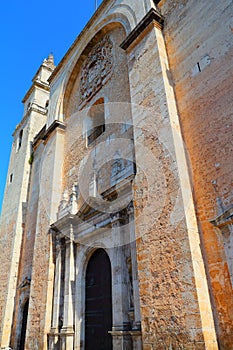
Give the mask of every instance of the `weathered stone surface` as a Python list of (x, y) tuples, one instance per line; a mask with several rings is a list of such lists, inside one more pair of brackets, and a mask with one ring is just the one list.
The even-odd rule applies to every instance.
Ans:
[[(229, 277), (229, 271), (233, 271), (226, 265), (232, 265), (231, 253), (224, 252), (224, 240), (228, 240), (220, 230), (215, 228), (209, 221), (219, 215), (221, 211), (232, 205), (232, 164), (231, 160), (233, 155), (232, 132), (233, 128), (232, 117), (232, 96), (230, 67), (232, 66), (232, 20), (229, 14), (233, 12), (232, 2), (226, 1), (203, 4), (187, 1), (178, 2), (170, 1), (161, 1), (161, 10), (166, 19), (166, 24), (164, 32), (166, 44), (175, 90), (183, 134), (190, 162), (196, 210), (207, 268), (213, 300), (213, 307), (216, 311), (216, 321), (220, 347), (224, 349), (232, 349), (232, 309), (233, 305), (231, 281)], [(199, 68), (197, 74), (193, 75), (193, 68), (199, 63)]]
[[(25, 349), (54, 349), (62, 345), (66, 349), (85, 349), (85, 277), (89, 260), (96, 249), (104, 249), (111, 265), (112, 291), (112, 327), (113, 349), (155, 350), (174, 349), (232, 349), (232, 259), (232, 112), (232, 25), (231, 20), (232, 2), (228, 0), (206, 4), (190, 0), (181, 1), (165, 0), (158, 2), (157, 8), (162, 14), (155, 12), (155, 2), (151, 0), (138, 1), (132, 0), (105, 0), (97, 12), (55, 70), (51, 56), (44, 62), (33, 80), (33, 86), (24, 98), (25, 108), (22, 123), (16, 128), (3, 207), (0, 236), (1, 253), (0, 260), (0, 347), (19, 348), (24, 307), (29, 299), (29, 307)], [(123, 51), (120, 45), (123, 41), (128, 43)], [(30, 143), (34, 140), (32, 155)]]

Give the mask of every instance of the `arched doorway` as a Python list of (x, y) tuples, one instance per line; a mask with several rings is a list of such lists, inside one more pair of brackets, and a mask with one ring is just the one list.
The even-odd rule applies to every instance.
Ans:
[(112, 299), (111, 276), (111, 266), (109, 258), (105, 251), (103, 249), (99, 249), (94, 252), (89, 261), (86, 272), (86, 283), (85, 294), (86, 298), (85, 309), (85, 350), (112, 350), (112, 336), (107, 332), (112, 330)]
[(19, 350), (24, 350), (26, 334), (27, 323), (28, 311), (29, 304), (29, 300), (28, 298), (24, 305), (23, 312), (22, 323), (21, 332), (20, 341)]

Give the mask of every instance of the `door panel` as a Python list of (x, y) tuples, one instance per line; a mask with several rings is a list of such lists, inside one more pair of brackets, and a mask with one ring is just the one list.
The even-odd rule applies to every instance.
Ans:
[(112, 328), (112, 303), (111, 280), (111, 268), (108, 256), (103, 249), (99, 249), (94, 252), (89, 261), (86, 273), (86, 302), (85, 325), (85, 350), (112, 350), (112, 336), (108, 333)]

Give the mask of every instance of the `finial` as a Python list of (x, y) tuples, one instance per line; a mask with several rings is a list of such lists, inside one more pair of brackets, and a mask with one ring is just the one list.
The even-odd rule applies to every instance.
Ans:
[(77, 195), (77, 185), (75, 182), (74, 185), (72, 187), (72, 192), (70, 198), (71, 203), (71, 207), (69, 213), (75, 215), (77, 212), (77, 198), (78, 200)]
[(54, 64), (54, 57), (52, 52), (48, 55), (47, 62), (53, 64)]
[(44, 59), (43, 63), (52, 68), (53, 68), (55, 67), (54, 62), (54, 58), (53, 53), (50, 53), (47, 58)]

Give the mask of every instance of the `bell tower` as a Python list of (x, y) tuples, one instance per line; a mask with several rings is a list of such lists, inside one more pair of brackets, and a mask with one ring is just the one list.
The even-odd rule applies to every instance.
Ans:
[(0, 273), (2, 282), (0, 286), (0, 349), (9, 346), (14, 306), (14, 300), (17, 286), (18, 272), (20, 268), (20, 259), (22, 239), (24, 233), (25, 215), (27, 208), (27, 200), (29, 183), (30, 179), (31, 165), (33, 161), (33, 156), (32, 143), (34, 138), (45, 125), (47, 120), (47, 113), (49, 101), (50, 89), (48, 79), (55, 68), (53, 55), (51, 53), (42, 63), (32, 80), (32, 84), (30, 88), (23, 99), (24, 109), (23, 117), (21, 121), (17, 126), (13, 134), (13, 141), (9, 166), (2, 208), (0, 235), (0, 245), (2, 249), (0, 256)]

